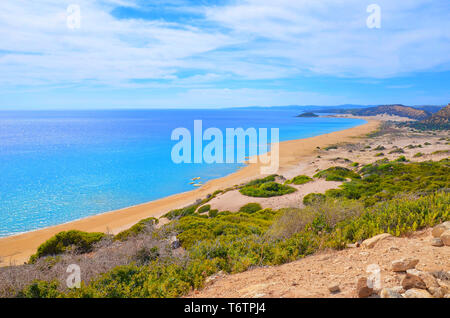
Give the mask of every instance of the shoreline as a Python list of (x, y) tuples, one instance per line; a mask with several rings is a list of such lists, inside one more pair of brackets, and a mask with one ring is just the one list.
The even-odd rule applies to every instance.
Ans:
[[(35, 253), (40, 244), (59, 232), (73, 229), (88, 232), (102, 232), (115, 234), (132, 226), (141, 220), (150, 217), (159, 217), (171, 210), (183, 207), (193, 203), (198, 199), (202, 199), (217, 190), (224, 189), (250, 180), (260, 176), (260, 163), (248, 164), (248, 165), (229, 175), (209, 181), (200, 188), (173, 195), (138, 205), (99, 214), (66, 223), (0, 238), (0, 266), (18, 265), (28, 260), (31, 255)], [(280, 172), (296, 165), (306, 158), (314, 154), (316, 147), (324, 147), (334, 144), (353, 141), (355, 138), (362, 137), (378, 128), (380, 121), (369, 118), (359, 118), (366, 120), (367, 123), (343, 130), (308, 138), (285, 141), (279, 143), (279, 168)]]

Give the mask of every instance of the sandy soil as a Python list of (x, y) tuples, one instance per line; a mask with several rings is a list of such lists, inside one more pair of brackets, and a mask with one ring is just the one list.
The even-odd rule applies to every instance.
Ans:
[[(366, 271), (368, 266), (374, 264), (379, 265), (381, 272), (381, 288), (399, 286), (403, 275), (391, 271), (391, 262), (406, 257), (419, 258), (419, 263), (415, 268), (425, 271), (450, 271), (450, 246), (436, 247), (431, 246), (431, 229), (414, 233), (410, 238), (401, 238), (391, 237), (381, 241), (372, 249), (352, 248), (341, 251), (328, 251), (310, 256), (294, 262), (275, 267), (258, 268), (238, 274), (221, 276), (217, 275), (207, 287), (199, 291), (192, 292), (186, 297), (200, 297), (211, 298), (236, 297), (261, 298), (265, 297), (276, 298), (280, 297), (289, 298), (312, 297), (355, 297), (356, 283), (359, 277), (365, 277), (369, 275)], [(335, 294), (329, 293), (328, 286), (336, 284), (340, 286), (341, 292)]]
[(315, 180), (306, 184), (300, 185), (290, 185), (298, 190), (296, 192), (279, 197), (262, 198), (250, 197), (243, 195), (237, 190), (230, 191), (211, 200), (208, 204), (210, 204), (212, 209), (217, 209), (220, 211), (237, 211), (244, 205), (250, 203), (259, 203), (264, 208), (278, 209), (283, 206), (287, 208), (292, 207), (298, 208), (303, 206), (303, 197), (310, 193), (324, 193), (326, 190), (338, 188), (343, 182), (328, 182), (321, 179), (319, 180)]

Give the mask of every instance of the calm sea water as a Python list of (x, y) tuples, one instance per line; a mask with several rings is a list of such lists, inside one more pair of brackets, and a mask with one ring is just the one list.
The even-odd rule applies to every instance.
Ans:
[(96, 111), (0, 112), (0, 237), (67, 222), (108, 211), (146, 202), (173, 194), (193, 189), (189, 183), (191, 178), (201, 177), (203, 182), (224, 176), (238, 169), (240, 164), (174, 164), (171, 159), (171, 149), (176, 142), (170, 139), (173, 128), (181, 127), (192, 129), (194, 119), (203, 119), (203, 129), (210, 127), (226, 128), (251, 127), (280, 128), (280, 141), (309, 137), (344, 129), (362, 124), (363, 120), (330, 118), (295, 118), (296, 112), (284, 110), (129, 110), (125, 111)]

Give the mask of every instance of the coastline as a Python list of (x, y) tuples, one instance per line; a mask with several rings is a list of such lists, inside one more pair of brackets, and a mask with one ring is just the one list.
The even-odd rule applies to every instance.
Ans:
[[(158, 217), (173, 209), (183, 207), (205, 197), (215, 191), (239, 184), (260, 176), (260, 163), (250, 164), (227, 176), (207, 182), (201, 188), (173, 195), (146, 203), (118, 210), (108, 212), (66, 223), (11, 236), (0, 238), (0, 266), (6, 266), (12, 264), (20, 264), (28, 260), (29, 256), (35, 253), (38, 246), (58, 232), (75, 229), (90, 232), (105, 232), (115, 234), (130, 227), (143, 219), (150, 217)], [(294, 166), (307, 157), (313, 155), (317, 147), (325, 147), (336, 143), (351, 142), (355, 138), (366, 135), (379, 127), (380, 121), (366, 118), (360, 118), (368, 121), (365, 124), (343, 130), (304, 139), (300, 139), (280, 142), (279, 146), (280, 158), (280, 172)]]

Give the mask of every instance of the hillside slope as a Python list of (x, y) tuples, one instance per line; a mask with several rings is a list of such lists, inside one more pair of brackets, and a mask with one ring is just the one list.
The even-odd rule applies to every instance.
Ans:
[[(404, 258), (412, 258), (420, 260), (415, 269), (428, 272), (450, 271), (450, 246), (436, 247), (431, 245), (431, 229), (415, 232), (411, 237), (390, 237), (379, 242), (371, 249), (361, 248), (351, 248), (340, 251), (329, 251), (306, 257), (297, 261), (279, 266), (260, 268), (233, 275), (219, 275), (209, 279), (209, 285), (202, 290), (191, 293), (188, 297), (225, 297), (276, 298), (280, 297), (289, 298), (312, 297), (356, 297), (356, 287), (358, 278), (370, 275), (366, 272), (368, 266), (372, 264), (379, 265), (381, 272), (381, 288), (391, 288), (401, 285), (401, 280), (407, 273), (393, 273), (391, 262)], [(331, 293), (328, 287), (338, 285), (341, 292)]]
[(432, 114), (424, 110), (418, 109), (412, 107), (401, 105), (380, 105), (382, 106), (373, 107), (352, 111), (352, 115), (363, 116), (374, 116), (382, 114), (394, 115), (395, 116), (406, 117), (418, 120), (422, 120), (428, 118)]

